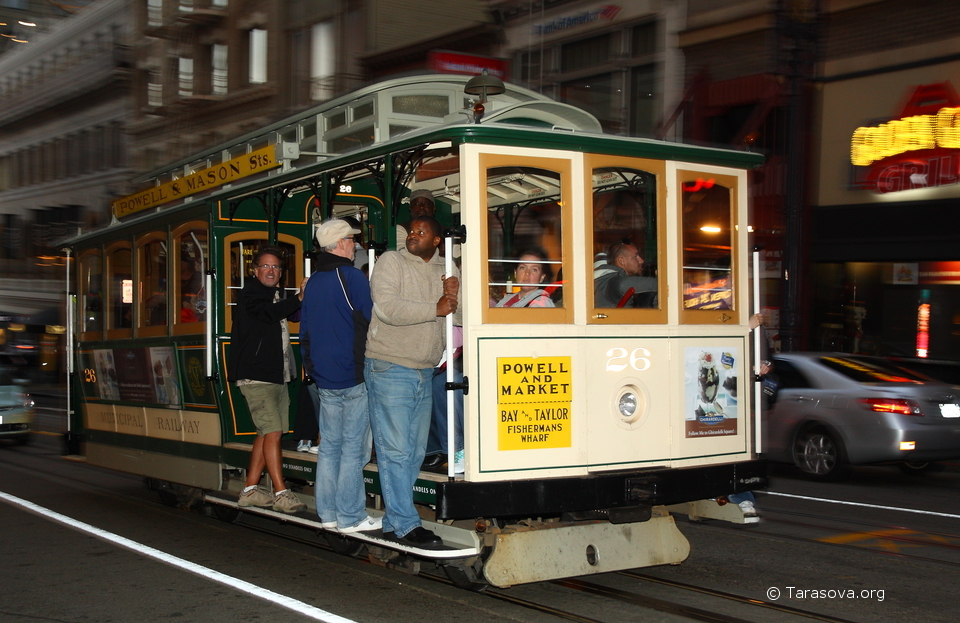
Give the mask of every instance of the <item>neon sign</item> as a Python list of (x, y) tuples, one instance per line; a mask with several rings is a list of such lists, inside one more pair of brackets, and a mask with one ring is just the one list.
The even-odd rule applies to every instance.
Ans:
[(883, 193), (960, 184), (960, 98), (948, 82), (916, 87), (896, 119), (876, 126), (860, 127), (853, 133), (850, 146), (850, 160), (855, 167), (852, 187), (869, 189)]
[(854, 132), (851, 145), (851, 162), (858, 166), (865, 166), (882, 159), (911, 151), (938, 148), (960, 148), (960, 107), (954, 108), (943, 108), (935, 115), (918, 115), (888, 122), (875, 127), (860, 127)]

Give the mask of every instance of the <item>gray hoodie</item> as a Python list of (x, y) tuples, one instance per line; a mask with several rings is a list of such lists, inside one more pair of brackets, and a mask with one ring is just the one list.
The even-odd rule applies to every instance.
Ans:
[[(403, 249), (384, 253), (377, 263), (371, 279), (371, 293), (373, 301), (373, 315), (367, 338), (366, 356), (415, 369), (433, 368), (439, 363), (444, 347), (444, 317), (436, 316), (436, 306), (443, 293), (444, 262), (437, 251), (428, 263)], [(455, 325), (461, 324), (460, 306), (454, 316)], [(455, 267), (453, 276), (460, 277), (459, 271)]]

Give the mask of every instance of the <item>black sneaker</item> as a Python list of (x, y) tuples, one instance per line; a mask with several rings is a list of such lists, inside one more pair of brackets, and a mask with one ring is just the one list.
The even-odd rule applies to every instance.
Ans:
[(385, 532), (384, 537), (398, 542), (402, 544), (414, 547), (426, 549), (442, 549), (444, 545), (442, 540), (432, 532), (420, 526), (418, 526), (402, 537), (397, 538), (394, 532)]

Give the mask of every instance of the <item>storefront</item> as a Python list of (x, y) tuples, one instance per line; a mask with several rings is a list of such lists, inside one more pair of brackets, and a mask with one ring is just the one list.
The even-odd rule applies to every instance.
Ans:
[(854, 73), (827, 79), (822, 86), (819, 115), (818, 185), (814, 190), (807, 239), (809, 243), (809, 348), (960, 362), (960, 98), (956, 90), (960, 83), (960, 59)]

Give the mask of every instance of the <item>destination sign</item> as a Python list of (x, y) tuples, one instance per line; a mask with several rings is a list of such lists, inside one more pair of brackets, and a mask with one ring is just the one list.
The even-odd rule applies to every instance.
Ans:
[(113, 202), (112, 209), (115, 216), (120, 218), (179, 199), (279, 166), (281, 162), (277, 159), (274, 144), (202, 170), (179, 179), (136, 193)]

